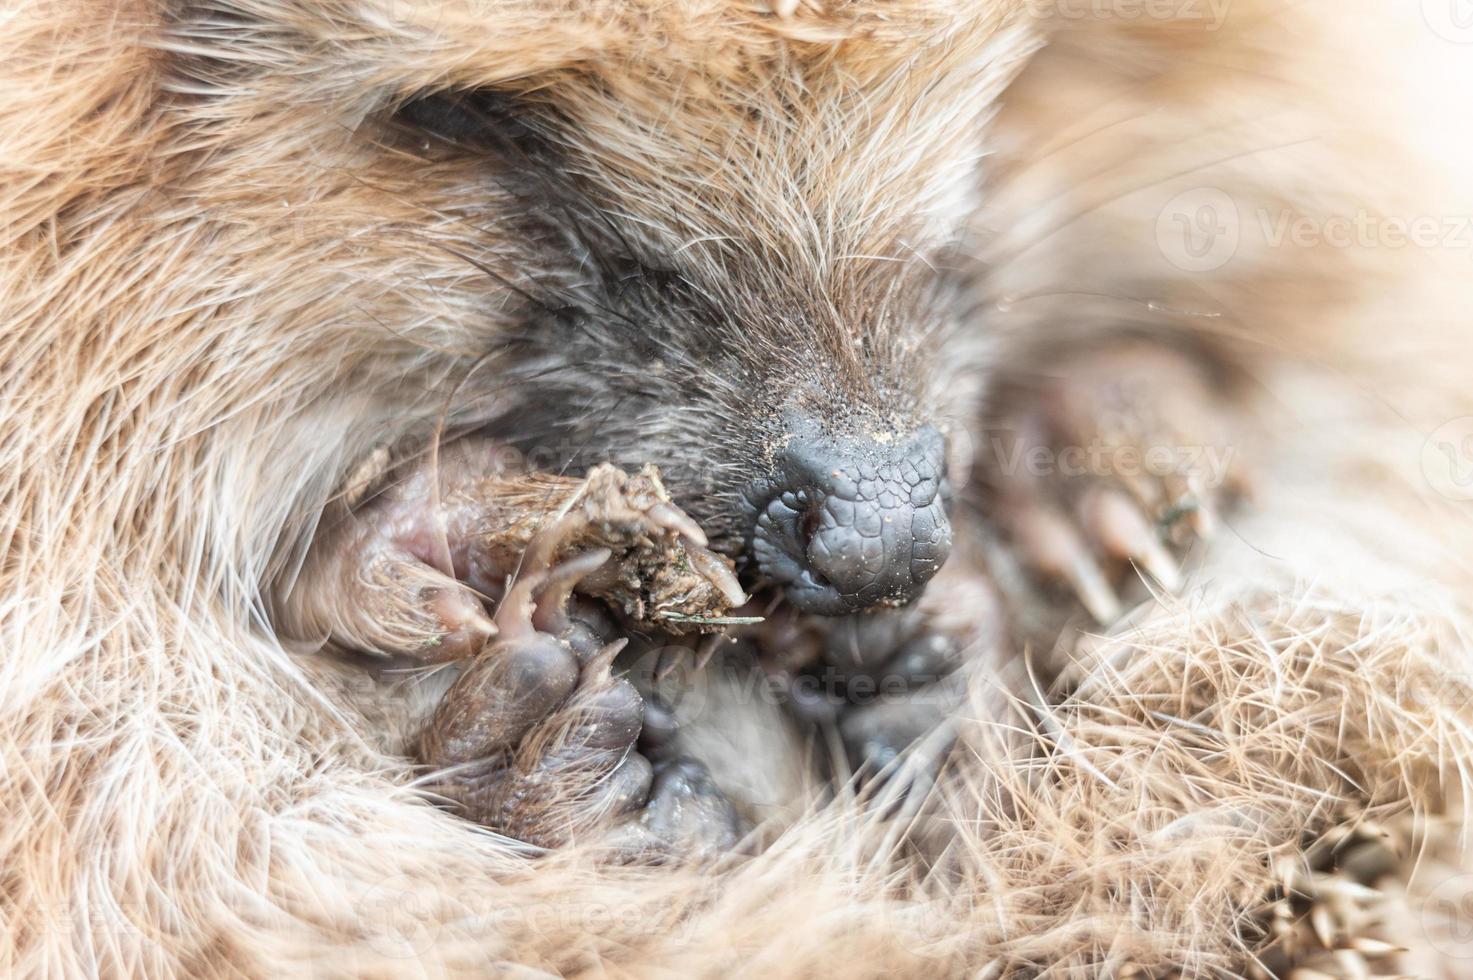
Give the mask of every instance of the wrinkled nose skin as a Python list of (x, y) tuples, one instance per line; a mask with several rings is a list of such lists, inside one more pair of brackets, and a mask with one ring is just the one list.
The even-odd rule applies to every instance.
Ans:
[(882, 435), (834, 436), (823, 433), (816, 423), (789, 425), (790, 435), (777, 457), (774, 473), (749, 491), (748, 498), (756, 517), (750, 550), (765, 577), (783, 586), (790, 601), (801, 610), (822, 615), (842, 615), (881, 606), (902, 605), (915, 599), (946, 559), (951, 547), (951, 529), (946, 512), (945, 447), (941, 433), (929, 426), (895, 438)]

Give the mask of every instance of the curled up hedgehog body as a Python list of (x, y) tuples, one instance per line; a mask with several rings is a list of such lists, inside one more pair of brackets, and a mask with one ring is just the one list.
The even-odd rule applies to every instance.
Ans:
[[(1220, 975), (1316, 963), (1303, 922), (1331, 958), (1446, 955), (1437, 938), (1402, 954), (1379, 939), (1414, 902), (1365, 907), (1384, 877), (1403, 883), (1411, 849), (1450, 854), (1467, 743), (1464, 702), (1416, 696), (1462, 661), (1462, 523), (1407, 473), (1397, 429), (1459, 416), (1458, 340), (1428, 299), (1414, 318), (1358, 291), (1375, 281), (1392, 297), (1416, 276), (1335, 247), (1284, 246), (1260, 215), (1339, 215), (1377, 186), (1344, 160), (1389, 159), (1369, 101), (1343, 126), (1325, 4), (1192, 5), (1144, 18), (1005, 0), (841, 3), (190, 0), (116, 3), (20, 3), (7, 18), (0, 116), (0, 317), (3, 628), (1, 970), (18, 975), (441, 975), (523, 968), (564, 975)], [(1374, 839), (1382, 850), (1349, 873), (1324, 855)], [(1418, 321), (1404, 350), (1383, 342), (1387, 322)]]

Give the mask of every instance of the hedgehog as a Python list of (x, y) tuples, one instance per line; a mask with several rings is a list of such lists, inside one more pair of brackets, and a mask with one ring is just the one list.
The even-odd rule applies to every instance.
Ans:
[[(580, 69), (497, 88), (418, 93), (383, 119), (375, 138), (427, 172), (443, 166), (474, 174), (476, 191), (438, 210), (464, 214), (454, 241), (423, 245), (484, 280), (478, 355), (421, 393), (445, 407), (377, 446), (348, 481), (365, 489), (326, 512), (302, 558), (279, 583), (275, 629), (290, 640), (413, 663), (451, 662), (435, 685), (454, 679), (431, 716), (396, 738), (432, 769), (456, 773), (437, 787), (474, 820), (541, 844), (587, 827), (578, 807), (602, 818), (657, 804), (650, 791), (692, 792), (636, 751), (646, 704), (608, 665), (633, 630), (710, 628), (762, 617), (729, 615), (754, 593), (753, 611), (823, 619), (872, 619), (912, 605), (950, 558), (952, 478), (972, 479), (955, 446), (981, 425), (989, 332), (976, 313), (976, 215), (988, 86), (1002, 83), (1018, 54), (1015, 29), (1003, 9), (955, 31), (934, 70), (879, 57), (839, 68), (826, 46), (749, 55), (703, 89), (622, 66), (616, 76)], [(1126, 327), (1096, 332), (1093, 349), (1024, 407), (1011, 400), (1008, 427), (1048, 446), (1114, 441), (1133, 449), (1202, 444), (1212, 435), (1190, 408), (1217, 404), (1206, 353), (1176, 350)], [(1117, 616), (1109, 571), (1137, 561), (1170, 589), (1177, 580), (1156, 528), (1170, 514), (1210, 521), (1210, 490), (1184, 465), (1131, 481), (1098, 477), (1061, 515), (1021, 473), (1010, 474), (1005, 526), (1034, 569), (1068, 583), (1103, 622)], [(909, 717), (846, 719), (858, 764), (881, 765), (944, 713), (928, 700)], [(932, 637), (933, 656), (913, 656), (929, 639), (907, 629), (909, 687), (951, 672), (970, 634)], [(878, 112), (880, 103), (907, 106), (914, 137)], [(623, 623), (590, 625), (586, 599), (611, 607)], [(774, 147), (755, 163), (741, 146)], [(780, 652), (789, 671), (796, 659), (791, 638)], [(865, 651), (884, 676), (891, 659)]]
[[(1243, 967), (1263, 908), (1295, 937), (1285, 868), (1303, 841), (1368, 815), (1446, 808), (1468, 725), (1454, 707), (1404, 704), (1467, 632), (1428, 580), (1389, 618), (1371, 592), (1426, 527), (1386, 520), (1401, 462), (1326, 423), (1311, 453), (1254, 412), (1284, 375), (1308, 362), (1391, 387), (1398, 376), (1335, 316), (1360, 301), (1338, 256), (1265, 248), (1230, 211), (1311, 198), (1354, 154), (1262, 164), (1266, 146), (1302, 153), (1303, 118), (1262, 118), (1286, 79), (1308, 95), (1332, 59), (1280, 58), (1304, 5), (1238, 0), (1222, 21), (1059, 16), (1023, 0), (882, 2), (391, 0), (67, 0), (19, 6), (6, 21), (0, 262), (3, 630), (4, 967), (24, 974), (369, 975), (479, 973), (514, 963), (557, 973), (969, 974), (1153, 975)], [(631, 662), (717, 639), (727, 656), (677, 676), (707, 694), (703, 717), (684, 715)], [(1331, 487), (1243, 506), (1276, 451)], [(1460, 406), (1461, 380), (1417, 370), (1418, 405)], [(731, 680), (747, 666), (782, 692), (774, 705)], [(1314, 553), (1301, 529), (1323, 529), (1345, 550)], [(821, 772), (810, 750), (834, 733), (841, 744)]]

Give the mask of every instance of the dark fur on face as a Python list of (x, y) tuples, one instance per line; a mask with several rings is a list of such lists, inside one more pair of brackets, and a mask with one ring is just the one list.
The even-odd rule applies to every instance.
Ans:
[(741, 556), (751, 542), (758, 513), (781, 488), (779, 455), (798, 430), (820, 432), (825, 439), (902, 441), (975, 411), (957, 377), (975, 373), (957, 324), (970, 285), (951, 260), (963, 240), (960, 232), (939, 246), (897, 242), (892, 254), (856, 255), (836, 260), (815, 279), (816, 265), (768, 264), (759, 242), (744, 250), (729, 242), (713, 264), (709, 255), (675, 249), (629, 214), (599, 202), (575, 147), (559, 137), (561, 121), (504, 98), (477, 93), (421, 99), (402, 110), (398, 120), (414, 134), (430, 134), (452, 152), (481, 155), (543, 249), (537, 272), (508, 281), (525, 304), (522, 324), (500, 336), (483, 375), (493, 382), (485, 428), (544, 468), (576, 473), (605, 460), (627, 467), (656, 462), (679, 500), (727, 552)]

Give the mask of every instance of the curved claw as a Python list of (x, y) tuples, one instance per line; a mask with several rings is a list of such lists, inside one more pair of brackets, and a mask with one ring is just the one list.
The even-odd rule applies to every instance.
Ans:
[(1192, 531), (1202, 540), (1210, 540), (1216, 531), (1217, 521), (1216, 512), (1212, 502), (1212, 494), (1208, 492), (1200, 475), (1193, 473), (1186, 478), (1186, 498), (1196, 504), (1187, 516), (1188, 523)]
[(702, 548), (706, 547), (709, 542), (703, 530), (687, 514), (670, 504), (662, 502), (654, 505), (645, 512), (647, 517), (657, 526), (670, 531)]
[(1120, 601), (1094, 560), (1086, 554), (1081, 554), (1065, 572), (1065, 576), (1078, 593), (1081, 601), (1099, 623), (1107, 625), (1118, 620), (1122, 612)]
[(627, 638), (619, 638), (607, 644), (589, 659), (583, 668), (583, 676), (586, 682), (600, 683), (608, 679), (611, 674), (612, 666), (617, 656), (626, 647), (629, 642)]
[(689, 651), (683, 647), (671, 645), (664, 648), (660, 653), (653, 671), (653, 678), (656, 683), (662, 683), (672, 675), (679, 667), (685, 656)]
[(535, 609), (534, 595), (548, 577), (548, 571), (536, 571), (520, 575), (504, 597), (494, 619), (502, 640), (517, 641), (532, 639), (536, 634), (532, 619)]
[(601, 567), (613, 556), (608, 548), (599, 548), (562, 563), (543, 574), (543, 581), (536, 594), (535, 610), (530, 620), (538, 630), (557, 636), (562, 635), (574, 625), (567, 612), (567, 604), (578, 582)]
[(1092, 488), (1080, 503), (1080, 516), (1087, 530), (1110, 556), (1135, 562), (1158, 581), (1168, 592), (1176, 592), (1181, 586), (1181, 577), (1174, 560), (1159, 540), (1156, 530), (1134, 502), (1121, 492), (1102, 488)]
[(722, 594), (727, 600), (729, 605), (734, 608), (745, 604), (748, 600), (734, 572), (718, 556), (702, 545), (684, 540), (683, 547), (695, 570), (710, 581)]
[(562, 546), (584, 522), (580, 516), (568, 514), (559, 517), (549, 526), (543, 528), (535, 534), (525, 550), (522, 561), (523, 571), (537, 571), (550, 570), (555, 563), (556, 554)]
[(1114, 622), (1121, 613), (1121, 604), (1095, 559), (1065, 518), (1051, 509), (1041, 505), (1023, 505), (1015, 526), (1024, 552), (1039, 572), (1068, 582), (1092, 616), (1103, 625)]
[(548, 624), (568, 626), (565, 608), (566, 602), (577, 582), (606, 563), (611, 555), (607, 549), (598, 549), (551, 568), (541, 566), (542, 554), (532, 558), (532, 550), (543, 537), (539, 534), (528, 549), (523, 572), (508, 591), (497, 612), (495, 623), (503, 638), (509, 640), (528, 639), (540, 631), (557, 635), (561, 630), (548, 628)]

